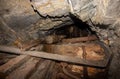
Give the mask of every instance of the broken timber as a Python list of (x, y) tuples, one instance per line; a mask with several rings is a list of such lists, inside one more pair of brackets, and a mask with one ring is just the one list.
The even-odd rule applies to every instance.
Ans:
[(94, 35), (86, 37), (73, 38), (71, 39), (63, 39), (62, 42), (65, 43), (76, 43), (80, 42), (89, 41), (97, 40), (98, 38)]
[(5, 64), (1, 66), (0, 67), (0, 72), (3, 73), (9, 73), (16, 68), (21, 64), (25, 62), (25, 61), (29, 59), (29, 56), (23, 55), (19, 55), (21, 56), (17, 56), (17, 57), (12, 59)]
[(35, 69), (37, 64), (38, 64), (39, 61), (40, 60), (33, 57), (32, 57), (29, 59), (28, 60), (25, 64), (21, 66), (17, 69), (10, 73), (6, 78), (7, 79), (27, 79), (27, 78), (31, 72)]
[(48, 53), (44, 52), (34, 51), (22, 51), (19, 49), (12, 47), (4, 46), (0, 46), (0, 51), (6, 52), (14, 54), (18, 54), (29, 55), (31, 56), (43, 58), (52, 60), (61, 61), (72, 63), (82, 65), (96, 67), (103, 68), (107, 67), (108, 64), (111, 58), (111, 52), (107, 46), (106, 45), (102, 48), (105, 48), (105, 51), (106, 55), (104, 60), (98, 61), (91, 61), (79, 58), (75, 57), (61, 55)]

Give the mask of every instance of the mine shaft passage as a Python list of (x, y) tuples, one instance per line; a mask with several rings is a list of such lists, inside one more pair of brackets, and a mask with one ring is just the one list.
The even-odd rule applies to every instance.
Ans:
[[(118, 26), (120, 25), (119, 20), (119, 9), (115, 9), (119, 7), (119, 0), (62, 0), (9, 0), (11, 1), (5, 0), (0, 0), (0, 79), (108, 79), (110, 73), (109, 69), (116, 69), (114, 64), (111, 68), (111, 65), (113, 54), (112, 52), (119, 52), (117, 49), (117, 45), (119, 48), (119, 41), (115, 41), (119, 37), (120, 31)], [(119, 61), (119, 56), (116, 56), (115, 61)], [(115, 49), (113, 50), (111, 52), (111, 49)], [(119, 64), (118, 67), (119, 69)], [(112, 78), (115, 79), (117, 78)]]
[[(57, 20), (59, 24), (59, 19), (56, 19), (52, 20), (53, 21), (53, 25), (51, 25), (52, 21), (49, 19), (43, 19), (32, 25), (23, 29), (19, 32), (16, 32), (16, 30), (11, 28), (6, 24), (4, 23), (5, 21), (2, 22), (5, 27), (6, 28), (2, 28), (1, 35), (4, 35), (0, 41), (1, 45), (0, 46), (0, 51), (1, 51), (0, 55), (2, 60), (0, 62), (0, 78), (13, 79), (22, 79), (26, 78), (35, 79), (86, 79), (100, 79), (104, 77), (105, 79), (109, 76), (105, 73), (108, 73), (108, 70), (112, 54), (109, 47), (108, 48), (109, 42), (106, 38), (104, 41), (100, 41), (99, 37), (98, 37), (96, 32), (91, 29), (89, 25), (85, 22), (83, 22), (74, 16), (71, 16), (71, 19), (69, 19), (61, 24), (56, 25), (58, 26), (53, 27), (54, 26)], [(41, 27), (39, 30), (39, 26), (43, 20), (43, 25), (46, 25), (45, 29)], [(12, 33), (11, 37), (8, 33), (2, 33), (2, 31), (8, 29), (11, 35)], [(51, 28), (47, 28), (48, 25), (52, 27)], [(39, 75), (42, 74), (44, 75)]]

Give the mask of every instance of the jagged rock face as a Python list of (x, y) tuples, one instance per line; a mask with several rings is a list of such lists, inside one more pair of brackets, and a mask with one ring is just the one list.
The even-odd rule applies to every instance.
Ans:
[(55, 0), (57, 1), (53, 0), (31, 0), (31, 4), (33, 5), (34, 9), (38, 11), (42, 16), (46, 17), (47, 15), (52, 17), (59, 16), (64, 16), (69, 12), (73, 14), (74, 15), (78, 15), (76, 16), (80, 18), (80, 19), (84, 21), (89, 21), (87, 20), (92, 19), (93, 22), (97, 24), (98, 23), (103, 24), (101, 23), (106, 24), (110, 24), (111, 22), (111, 20), (117, 20), (115, 19), (120, 17), (119, 11), (120, 13), (120, 1), (118, 0), (113, 0), (115, 1), (111, 0)]
[[(69, 16), (69, 12), (70, 13), (77, 17), (81, 20), (85, 22), (88, 22), (89, 26), (90, 25), (92, 24), (89, 24), (90, 20), (90, 18), (94, 25), (106, 25), (101, 27), (105, 28), (108, 26), (114, 30), (114, 29), (116, 30), (115, 33), (116, 34), (119, 36), (120, 30), (118, 29), (120, 24), (119, 20), (120, 14), (120, 1), (118, 0), (83, 0), (29, 0), (15, 0), (17, 1), (12, 0), (8, 1), (9, 0), (0, 0), (0, 15), (5, 21), (9, 26), (18, 31), (19, 31), (18, 28), (21, 29), (23, 29), (30, 26), (30, 25), (35, 23), (43, 17), (57, 17), (61, 18), (62, 17)], [(37, 12), (36, 14), (34, 11), (34, 10)], [(98, 33), (98, 29), (94, 31), (97, 31)], [(41, 15), (42, 17), (38, 16)], [(37, 14), (38, 12), (39, 14), (39, 15)], [(42, 27), (44, 27), (43, 25)], [(104, 30), (103, 28), (102, 30)], [(40, 27), (41, 29), (41, 26)], [(50, 27), (51, 29), (51, 26)]]
[(49, 16), (56, 17), (60, 17), (64, 15), (64, 16), (67, 15), (68, 15), (69, 10), (68, 6), (69, 8), (68, 2), (67, 4), (67, 0), (31, 0), (31, 4), (33, 5), (35, 11), (36, 9), (41, 15), (41, 16), (45, 17)]
[[(92, 30), (96, 32), (100, 39), (107, 38), (112, 42), (110, 43), (114, 43), (116, 38), (120, 37), (120, 19), (119, 21), (120, 13), (120, 0), (79, 0), (15, 0), (17, 1), (12, 0), (8, 1), (9, 0), (0, 0), (0, 19), (1, 17), (0, 25), (3, 26), (7, 25), (7, 26), (11, 28), (17, 32), (20, 37), (21, 35), (23, 39), (30, 39), (28, 38), (36, 39), (40, 37), (40, 35), (45, 34), (39, 31), (42, 30), (46, 30), (46, 31), (50, 29), (58, 26), (62, 24), (62, 23), (66, 23), (66, 21), (71, 22), (71, 17), (70, 19), (71, 14), (75, 16), (84, 22), (88, 23), (88, 24)], [(12, 33), (8, 33), (8, 36), (13, 37), (16, 39), (15, 36), (10, 36), (14, 34)], [(4, 32), (5, 30), (5, 29), (1, 27), (0, 27)], [(3, 24), (6, 23), (5, 25)]]
[[(9, 0), (0, 0), (0, 16), (3, 21), (13, 29), (17, 32), (21, 32), (22, 29), (22, 32), (29, 31), (27, 30), (31, 31), (31, 29), (36, 30), (37, 30), (36, 32), (34, 31), (36, 34), (39, 30), (37, 29), (41, 29), (44, 30), (52, 28), (60, 24), (64, 21), (69, 20), (67, 19), (70, 15), (71, 14), (75, 16), (84, 22), (87, 22), (90, 26), (91, 29), (97, 33), (100, 38), (109, 38), (109, 40), (114, 41), (114, 39), (115, 39), (120, 36), (120, 19), (119, 21), (120, 15), (120, 0), (80, 0), (29, 0), (15, 0), (17, 1), (12, 0), (8, 1)], [(2, 22), (0, 26), (4, 26)], [(47, 18), (48, 19), (43, 19), (43, 18)], [(31, 27), (35, 27), (34, 29)], [(49, 18), (50, 17), (52, 18)]]
[(32, 8), (29, 0), (8, 0), (10, 1), (6, 0), (0, 0), (0, 15), (3, 20), (12, 28), (17, 31), (19, 31), (24, 28), (29, 26), (34, 23), (36, 23), (39, 19), (39, 15), (36, 14)]

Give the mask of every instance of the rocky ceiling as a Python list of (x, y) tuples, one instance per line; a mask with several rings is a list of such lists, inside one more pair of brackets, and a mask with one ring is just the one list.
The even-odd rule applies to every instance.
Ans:
[[(6, 25), (11, 28), (15, 30), (17, 32), (25, 31), (33, 29), (34, 31), (39, 29), (42, 30), (46, 30), (59, 26), (63, 23), (63, 24), (65, 23), (69, 25), (70, 24), (72, 24), (72, 21), (71, 16), (76, 16), (74, 17), (78, 18), (89, 25), (92, 30), (97, 32), (99, 37), (102, 39), (104, 37), (108, 37), (111, 39), (109, 40), (114, 39), (118, 37), (120, 32), (119, 28), (120, 26), (119, 18), (120, 16), (120, 1), (118, 0), (78, 0), (8, 0), (0, 0), (0, 16), (1, 24), (2, 28), (1, 26), (0, 28), (4, 29), (2, 27)], [(32, 28), (35, 27), (34, 29)], [(67, 22), (69, 23), (66, 23)]]

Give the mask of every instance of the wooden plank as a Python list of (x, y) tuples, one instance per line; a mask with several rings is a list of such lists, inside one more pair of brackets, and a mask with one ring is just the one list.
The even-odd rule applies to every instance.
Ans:
[(97, 40), (98, 38), (94, 35), (86, 37), (73, 38), (69, 39), (63, 39), (62, 42), (65, 43), (77, 43), (87, 41)]
[(19, 66), (26, 61), (29, 57), (30, 56), (23, 55), (19, 55), (21, 56), (17, 56), (17, 57), (12, 59), (5, 64), (4, 63), (1, 67), (0, 65), (0, 72), (3, 73), (9, 73), (10, 72)]
[(46, 75), (44, 79), (54, 79), (55, 77), (55, 73), (53, 72), (56, 72), (56, 68), (58, 70), (56, 67), (55, 69), (56, 63), (57, 62), (52, 61), (50, 66), (49, 67), (49, 68)]
[[(86, 57), (87, 60), (96, 60), (94, 61), (99, 60), (103, 60), (105, 55), (103, 48), (99, 45), (98, 44), (94, 44), (84, 43), (84, 46), (81, 42), (80, 44), (78, 43), (76, 44), (52, 44), (44, 45), (44, 50), (47, 52), (54, 53), (62, 55), (72, 56), (76, 57), (83, 58), (83, 48), (81, 47), (85, 47), (86, 53), (87, 54)], [(95, 52), (98, 51), (97, 53)]]
[(13, 55), (4, 53), (0, 53), (0, 66), (6, 63), (11, 59), (15, 58), (17, 55)]
[(34, 71), (34, 69), (35, 69), (37, 64), (39, 61), (39, 60), (32, 57), (26, 62), (26, 63), (14, 71), (5, 78), (8, 79), (26, 79), (29, 75), (30, 73), (31, 75), (32, 71)]
[(48, 60), (45, 60), (41, 62), (37, 69), (37, 71), (28, 79), (47, 79), (44, 77), (48, 76), (46, 75), (49, 70), (50, 64), (51, 66), (52, 61)]
[(98, 67), (105, 68), (107, 65), (111, 56), (111, 54), (109, 54), (110, 52), (108, 48), (106, 47), (105, 46), (106, 50), (105, 51), (107, 52), (104, 52), (108, 54), (107, 59), (106, 59), (102, 61), (103, 60), (99, 61), (92, 61), (79, 58), (78, 57), (68, 56), (61, 55), (49, 53), (36, 51), (22, 51), (18, 49), (13, 47), (1, 46), (0, 47), (0, 51), (8, 52), (14, 54), (21, 54), (28, 55), (36, 57), (44, 58), (54, 60), (67, 62), (76, 64), (90, 66), (94, 67)]

